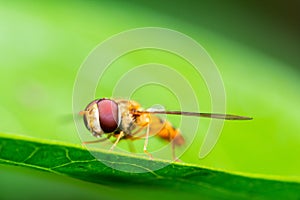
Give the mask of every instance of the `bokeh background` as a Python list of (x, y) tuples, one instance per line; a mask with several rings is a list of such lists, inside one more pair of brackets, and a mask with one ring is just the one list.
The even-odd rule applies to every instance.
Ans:
[[(205, 48), (218, 67), (226, 89), (228, 112), (255, 117), (253, 121), (238, 123), (226, 122), (220, 139), (211, 153), (204, 159), (198, 159), (199, 149), (209, 122), (201, 119), (196, 139), (182, 157), (185, 162), (236, 172), (277, 176), (300, 182), (300, 126), (298, 122), (299, 117), (300, 49), (300, 17), (299, 13), (300, 5), (299, 1), (257, 1), (245, 2), (234, 0), (226, 1), (163, 1), (78, 1), (0, 1), (0, 86), (1, 96), (0, 100), (1, 132), (75, 143), (81, 143), (73, 122), (61, 120), (65, 116), (72, 114), (72, 91), (77, 72), (87, 55), (102, 41), (115, 34), (129, 29), (150, 26), (169, 28), (179, 31), (193, 38)], [(1, 166), (1, 199), (10, 199), (27, 196), (43, 196), (48, 194), (56, 197), (115, 198), (122, 196), (122, 192), (101, 186), (63, 177), (16, 167)], [(110, 73), (114, 74), (111, 79), (107, 74), (101, 89), (96, 91), (97, 96), (108, 96), (112, 94), (111, 87), (118, 79), (118, 74), (127, 67), (149, 62), (165, 63), (185, 72), (185, 63), (171, 55), (161, 52), (148, 50), (134, 53), (115, 63)], [(165, 88), (160, 88), (155, 85), (138, 89), (133, 97), (146, 107), (159, 102), (168, 109), (176, 109), (179, 105), (174, 95)], [(198, 90), (199, 105), (205, 110), (210, 110), (209, 94), (199, 80), (187, 72), (186, 76), (191, 82), (192, 86)], [(177, 118), (169, 118), (175, 125), (179, 123)]]

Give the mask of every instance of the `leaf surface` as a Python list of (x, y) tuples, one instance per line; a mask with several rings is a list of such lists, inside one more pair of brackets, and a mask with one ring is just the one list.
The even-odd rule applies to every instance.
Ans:
[[(100, 154), (103, 159), (101, 162), (91, 155), (89, 151), (78, 145), (42, 140), (32, 139), (14, 135), (0, 134), (0, 163), (28, 167), (58, 174), (63, 174), (74, 178), (115, 188), (121, 188), (130, 190), (137, 189), (141, 192), (146, 191), (151, 191), (155, 192), (160, 191), (172, 192), (173, 198), (186, 195), (196, 197), (219, 199), (251, 199), (255, 198), (272, 199), (298, 199), (300, 196), (300, 184), (296, 182), (292, 182), (283, 180), (272, 180), (265, 177), (250, 177), (181, 163), (170, 163), (165, 167), (156, 171), (149, 170), (153, 166), (165, 165), (166, 161), (156, 160), (150, 160), (130, 155), (123, 155), (118, 153), (96, 150), (93, 155)], [(133, 173), (125, 172), (113, 169), (104, 164), (105, 162), (126, 170), (134, 170), (135, 167), (145, 169), (148, 173)]]

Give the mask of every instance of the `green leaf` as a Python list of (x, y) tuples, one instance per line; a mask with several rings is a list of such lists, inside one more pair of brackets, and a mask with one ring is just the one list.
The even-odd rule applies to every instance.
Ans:
[[(155, 192), (163, 190), (170, 193), (174, 198), (186, 195), (199, 198), (232, 199), (251, 199), (255, 198), (274, 199), (300, 199), (300, 184), (295, 182), (290, 182), (286, 180), (272, 180), (265, 177), (253, 177), (241, 175), (180, 163), (171, 163), (162, 169), (155, 171), (150, 170), (146, 173), (130, 173), (119, 171), (109, 167), (96, 159), (91, 155), (89, 151), (78, 145), (28, 138), (20, 136), (4, 134), (0, 134), (0, 163), (27, 167), (59, 174), (63, 174), (78, 179), (103, 185), (114, 188), (123, 188), (129, 191), (133, 189), (137, 189), (141, 192)], [(139, 163), (136, 168), (148, 169), (152, 166), (166, 165), (165, 161), (147, 159), (105, 151), (96, 151), (92, 154), (98, 154), (108, 162), (112, 163), (119, 168), (132, 169), (132, 163)]]

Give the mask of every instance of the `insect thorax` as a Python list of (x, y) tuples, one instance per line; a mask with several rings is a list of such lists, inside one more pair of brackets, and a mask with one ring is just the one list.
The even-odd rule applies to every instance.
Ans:
[(136, 128), (134, 121), (135, 123), (135, 119), (131, 112), (130, 112), (132, 108), (132, 103), (131, 105), (130, 101), (124, 100), (114, 100), (118, 103), (119, 111), (120, 119), (121, 121), (119, 129), (125, 133), (125, 135), (127, 135), (131, 134), (131, 131)]

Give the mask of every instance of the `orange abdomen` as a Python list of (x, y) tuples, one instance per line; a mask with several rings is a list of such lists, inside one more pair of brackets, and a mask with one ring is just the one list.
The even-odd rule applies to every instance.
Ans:
[(179, 130), (174, 128), (171, 124), (170, 122), (166, 121), (165, 123), (164, 121), (164, 125), (161, 129), (157, 134), (157, 136), (159, 136), (161, 138), (171, 142), (172, 140), (174, 143), (174, 144), (179, 146), (183, 144), (184, 144), (185, 141)]

